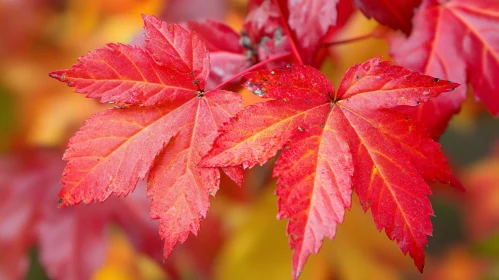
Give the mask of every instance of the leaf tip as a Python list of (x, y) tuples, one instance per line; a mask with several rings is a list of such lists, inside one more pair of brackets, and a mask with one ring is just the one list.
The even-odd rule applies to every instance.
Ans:
[(149, 15), (145, 14), (141, 14), (142, 19), (146, 22), (146, 21), (150, 21), (156, 19), (154, 16)]
[(60, 70), (58, 71), (54, 71), (49, 73), (49, 77), (56, 79), (62, 82), (68, 81), (65, 79), (67, 78), (66, 75), (67, 70)]
[(70, 203), (66, 200), (65, 199), (60, 197), (57, 203), (57, 208), (61, 209), (67, 207), (67, 206), (71, 206), (71, 203)]
[(418, 271), (419, 269), (420, 273), (424, 273), (423, 272), (425, 265), (425, 263), (423, 263), (419, 266), (418, 267)]

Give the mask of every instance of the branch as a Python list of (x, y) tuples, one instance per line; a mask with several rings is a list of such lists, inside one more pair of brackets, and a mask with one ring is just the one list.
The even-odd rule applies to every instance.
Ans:
[(351, 38), (337, 41), (325, 43), (320, 47), (330, 47), (332, 46), (344, 44), (358, 41), (373, 37), (375, 37), (372, 31), (366, 34)]
[(291, 55), (291, 53), (285, 53), (265, 60), (258, 63), (236, 74), (227, 80), (223, 82), (217, 86), (213, 89), (211, 90), (217, 90), (241, 76), (262, 66), (263, 66), (268, 63), (274, 61), (287, 57)]

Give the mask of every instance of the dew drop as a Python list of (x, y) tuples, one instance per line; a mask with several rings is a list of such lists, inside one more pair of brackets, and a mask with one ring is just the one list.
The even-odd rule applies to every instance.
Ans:
[(275, 71), (271, 71), (270, 74), (273, 75), (275, 74)]
[(252, 92), (258, 96), (262, 97), (264, 94), (264, 92), (260, 89), (256, 89), (252, 91)]
[(427, 95), (431, 93), (428, 91), (423, 91), (422, 95), (423, 93), (423, 95)]

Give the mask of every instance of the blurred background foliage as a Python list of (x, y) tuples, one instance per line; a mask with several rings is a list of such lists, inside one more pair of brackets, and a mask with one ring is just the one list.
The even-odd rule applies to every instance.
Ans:
[[(6, 160), (6, 167), (17, 154), (36, 149), (51, 147), (60, 157), (68, 140), (91, 114), (107, 107), (85, 97), (49, 78), (47, 72), (68, 67), (76, 62), (76, 58), (109, 42), (132, 42), (143, 37), (141, 13), (156, 15), (167, 21), (180, 21), (213, 18), (226, 22), (236, 30), (240, 29), (246, 13), (246, 0), (115, 0), (109, 1), (87, 0), (2, 0), (0, 4), (0, 131), (0, 153)], [(409, 257), (403, 255), (394, 243), (376, 230), (369, 213), (364, 214), (355, 200), (352, 210), (348, 211), (334, 241), (326, 240), (319, 254), (311, 256), (300, 279), (499, 279), (499, 122), (484, 111), (482, 105), (469, 98), (458, 115), (453, 120), (440, 141), (455, 170), (467, 189), (467, 193), (457, 193), (445, 186), (435, 185), (432, 200), (436, 215), (433, 219), (434, 233), (427, 250), (428, 258), (424, 274), (419, 273)], [(247, 171), (245, 184), (241, 190), (224, 178), (219, 195), (212, 202), (208, 218), (203, 222), (199, 236), (190, 238), (184, 245), (178, 245), (171, 257), (164, 263), (152, 253), (135, 246), (133, 240), (121, 227), (111, 223), (107, 228), (107, 244), (103, 261), (91, 275), (97, 279), (290, 279), (291, 254), (285, 233), (285, 221), (275, 221), (277, 199), (273, 194), (276, 182), (270, 178), (270, 164)], [(375, 56), (389, 57), (385, 40), (372, 38), (329, 48), (330, 57), (321, 70), (337, 85), (347, 67)], [(28, 258), (20, 277), (28, 279), (50, 279), (48, 271), (40, 260), (40, 248), (35, 240), (26, 252)], [(335, 36), (338, 41), (367, 33), (377, 27), (377, 23), (356, 12), (341, 32)], [(0, 248), (0, 259), (5, 267), (16, 252), (5, 244), (11, 242), (1, 230), (12, 229), (17, 220), (8, 219), (17, 208), (0, 213)], [(252, 101), (251, 93), (240, 89), (248, 105)], [(29, 172), (46, 172), (42, 165)], [(6, 183), (9, 176), (22, 176), (12, 173), (2, 175)], [(156, 249), (160, 255), (162, 249), (159, 245)], [(59, 247), (55, 246), (49, 250), (58, 251)]]

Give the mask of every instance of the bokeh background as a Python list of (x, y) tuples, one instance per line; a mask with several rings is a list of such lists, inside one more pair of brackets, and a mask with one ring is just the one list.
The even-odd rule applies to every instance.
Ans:
[[(71, 67), (78, 57), (109, 42), (130, 43), (143, 37), (141, 13), (155, 15), (167, 21), (176, 22), (214, 18), (225, 22), (239, 31), (246, 15), (247, 2), (243, 0), (109, 0), (0, 0), (0, 279), (291, 279), (291, 254), (285, 233), (285, 221), (276, 221), (277, 199), (273, 194), (275, 182), (270, 175), (271, 163), (246, 172), (244, 187), (238, 188), (226, 178), (222, 179), (221, 191), (212, 201), (209, 215), (202, 225), (200, 234), (177, 246), (170, 258), (163, 262), (161, 241), (157, 233), (157, 224), (148, 219), (148, 204), (142, 184), (130, 198), (110, 199), (107, 203), (63, 209), (57, 209), (57, 193), (63, 166), (61, 159), (67, 141), (91, 114), (107, 107), (83, 96), (47, 76), (50, 71)], [(375, 229), (370, 213), (364, 214), (355, 198), (352, 210), (348, 211), (334, 241), (326, 240), (319, 254), (311, 256), (300, 279), (499, 279), (499, 121), (491, 117), (471, 96), (441, 139), (441, 143), (456, 173), (468, 190), (459, 194), (447, 186), (433, 185), (434, 194), (431, 198), (436, 215), (433, 219), (434, 233), (429, 242), (425, 272), (420, 275), (409, 257), (402, 254), (394, 242)], [(330, 56), (321, 69), (336, 85), (348, 67), (376, 55), (389, 59), (387, 43), (382, 39), (371, 38), (362, 41), (330, 47)], [(356, 12), (337, 36), (338, 41), (367, 33), (376, 28), (377, 23)], [(246, 99), (250, 95), (240, 89)]]

